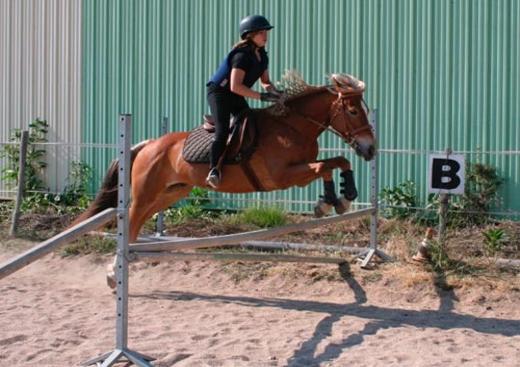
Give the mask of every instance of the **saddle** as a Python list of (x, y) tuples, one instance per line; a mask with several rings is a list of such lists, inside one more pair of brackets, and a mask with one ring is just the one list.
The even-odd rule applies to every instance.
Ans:
[[(224, 155), (224, 164), (236, 164), (248, 159), (256, 149), (257, 137), (256, 119), (253, 110), (244, 110), (244, 111), (230, 119), (230, 133)], [(205, 115), (203, 124), (190, 132), (185, 142), (182, 153), (184, 160), (190, 163), (209, 163), (210, 151), (215, 130), (214, 120), (212, 116)]]

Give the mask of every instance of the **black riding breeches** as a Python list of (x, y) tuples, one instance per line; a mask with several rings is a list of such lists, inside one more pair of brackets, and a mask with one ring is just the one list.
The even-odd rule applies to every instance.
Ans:
[(249, 108), (249, 107), (244, 97), (240, 96), (212, 83), (210, 83), (207, 88), (207, 99), (211, 113), (215, 122), (215, 134), (210, 153), (210, 167), (216, 167), (220, 158), (224, 152), (230, 130), (230, 117), (238, 115), (242, 111)]

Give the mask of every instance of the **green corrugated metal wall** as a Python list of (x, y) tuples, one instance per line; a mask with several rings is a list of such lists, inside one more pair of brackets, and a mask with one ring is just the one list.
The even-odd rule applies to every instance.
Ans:
[[(238, 21), (244, 16), (255, 13), (264, 14), (274, 26), (268, 46), (271, 78), (278, 81), (285, 69), (298, 69), (311, 84), (324, 84), (326, 73), (347, 72), (358, 76), (368, 84), (366, 99), (369, 105), (379, 109), (380, 155), (380, 187), (393, 186), (408, 179), (416, 181), (424, 200), (427, 171), (427, 151), (439, 151), (449, 147), (456, 151), (519, 151), (520, 139), (519, 115), (520, 53), (519, 2), (514, 0), (334, 0), (327, 1), (277, 0), (251, 1), (228, 0), (122, 1), (91, 0), (83, 2), (83, 141), (109, 143), (115, 141), (117, 116), (121, 111), (134, 115), (134, 142), (158, 136), (162, 116), (169, 117), (174, 131), (193, 129), (206, 111), (205, 83), (237, 38)], [(518, 154), (467, 154), (467, 160), (485, 162), (497, 166), (506, 183), (501, 193), (504, 198), (503, 210), (520, 210), (519, 191)], [(306, 188), (273, 193), (233, 196), (237, 198), (263, 199), (293, 202), (289, 209), (308, 210), (321, 191), (321, 183)], [(89, 164), (99, 168), (97, 182), (112, 156), (112, 150), (86, 149), (84, 154)], [(368, 164), (352, 157), (362, 195), (359, 201), (368, 202)], [(340, 154), (352, 155), (335, 136), (327, 135), (322, 138), (324, 157)], [(404, 154), (393, 149), (410, 151)]]

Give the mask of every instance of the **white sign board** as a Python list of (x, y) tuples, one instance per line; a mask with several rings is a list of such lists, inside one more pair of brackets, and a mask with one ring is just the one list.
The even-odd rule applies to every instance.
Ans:
[(429, 169), (428, 192), (431, 193), (441, 193), (458, 194), (460, 195), (464, 193), (465, 175), (465, 159), (463, 154), (451, 154), (447, 156), (446, 154), (430, 154), (429, 159)]

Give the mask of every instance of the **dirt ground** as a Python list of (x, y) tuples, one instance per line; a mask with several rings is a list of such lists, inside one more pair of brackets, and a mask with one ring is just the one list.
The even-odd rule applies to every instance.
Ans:
[[(520, 365), (520, 277), (513, 271), (504, 272), (486, 263), (473, 263), (462, 273), (458, 267), (445, 271), (434, 271), (431, 265), (415, 264), (410, 259), (421, 230), (390, 222), (381, 222), (380, 234), (382, 247), (399, 261), (376, 265), (370, 270), (361, 270), (354, 259), (343, 265), (288, 264), (202, 261), (162, 262), (157, 265), (137, 263), (131, 265), (130, 292), (129, 347), (154, 358), (156, 366), (514, 366)], [(105, 267), (112, 256), (95, 254), (63, 257), (63, 252), (55, 252), (0, 281), (0, 366), (71, 366), (111, 350), (115, 344), (115, 295), (104, 285)], [(366, 222), (360, 221), (288, 236), (286, 240), (326, 243), (367, 244)], [(244, 230), (233, 226), (216, 228), (206, 222), (192, 221), (168, 229), (179, 234), (195, 236)], [(8, 239), (4, 235), (0, 247), (0, 263), (34, 245), (33, 241)], [(60, 219), (47, 219), (58, 232)], [(42, 236), (52, 229), (41, 225)]]

